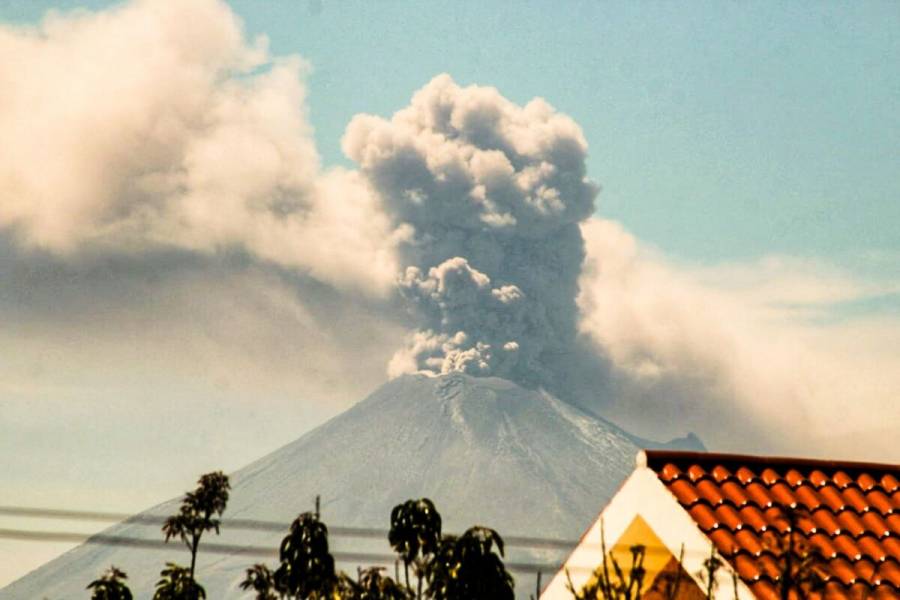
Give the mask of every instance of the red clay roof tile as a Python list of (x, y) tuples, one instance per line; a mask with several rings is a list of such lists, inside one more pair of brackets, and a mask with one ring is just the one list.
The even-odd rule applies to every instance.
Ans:
[(832, 477), (833, 481), (842, 489), (846, 487), (851, 484), (855, 483), (854, 479), (848, 474), (842, 470), (838, 470)]
[(716, 508), (714, 514), (718, 521), (732, 532), (741, 530), (744, 526), (744, 521), (738, 511), (733, 506), (727, 505), (723, 505)]
[(843, 530), (845, 530), (855, 537), (858, 537), (868, 531), (865, 526), (854, 511), (846, 509), (844, 509), (837, 512), (837, 519)]
[(896, 490), (890, 494), (891, 501), (895, 509), (900, 509), (900, 490)]
[(889, 558), (890, 556), (889, 552), (871, 535), (863, 535), (856, 540), (857, 543), (864, 555), (868, 556), (879, 562), (881, 562)]
[(762, 580), (753, 584), (751, 588), (755, 596), (761, 600), (780, 600), (780, 594), (777, 587), (770, 582)]
[(658, 476), (665, 482), (669, 482), (673, 480), (678, 478), (681, 474), (680, 470), (676, 466), (672, 464), (667, 464), (658, 472)]
[(900, 567), (896, 561), (890, 560), (882, 563), (878, 568), (876, 578), (879, 583), (888, 582), (895, 586), (900, 587)]
[(847, 502), (843, 497), (839, 489), (833, 485), (829, 484), (824, 484), (818, 488), (818, 492), (821, 497), (833, 511), (840, 512), (849, 506)]
[(827, 509), (823, 508), (811, 512), (812, 521), (815, 523), (817, 530), (823, 531), (832, 536), (838, 535), (842, 533), (842, 529), (834, 514)]
[(745, 467), (739, 467), (735, 473), (736, 477), (744, 484), (748, 484), (757, 478), (754, 472), (749, 469)]
[(753, 482), (746, 486), (747, 492), (757, 505), (762, 508), (766, 508), (774, 505), (775, 500), (765, 486), (757, 482)]
[(890, 529), (881, 516), (874, 511), (868, 510), (861, 515), (861, 519), (866, 527), (866, 529), (880, 539), (890, 534)]
[(809, 479), (817, 488), (822, 486), (831, 482), (831, 478), (826, 474), (822, 471), (818, 469), (813, 469), (809, 475)]
[(694, 504), (688, 511), (694, 520), (700, 527), (704, 531), (709, 531), (718, 527), (719, 525), (719, 520), (718, 520), (710, 507), (704, 504)]
[(715, 481), (722, 483), (734, 477), (730, 471), (721, 465), (717, 465), (712, 469), (711, 474)]
[(900, 514), (891, 514), (884, 519), (888, 524), (892, 531), (891, 535), (900, 536)]
[(813, 511), (826, 502), (822, 499), (813, 487), (807, 483), (804, 482), (796, 487), (795, 491), (795, 495), (806, 508)]
[(733, 535), (739, 545), (739, 549), (745, 550), (756, 556), (764, 551), (763, 543), (757, 535), (749, 529), (743, 529)]
[(706, 473), (703, 468), (698, 465), (691, 465), (687, 470), (687, 474), (692, 482), (696, 482), (706, 475)]
[(891, 557), (900, 557), (900, 541), (896, 538), (886, 538), (880, 540), (880, 543), (885, 549)]
[(734, 481), (728, 480), (721, 483), (721, 489), (727, 499), (736, 506), (741, 507), (746, 505), (752, 501), (745, 492), (744, 488), (739, 484)]
[(725, 499), (720, 487), (714, 481), (707, 479), (696, 482), (695, 486), (700, 496), (701, 496), (712, 505), (718, 505), (723, 503)]
[(877, 489), (873, 489), (865, 495), (867, 501), (878, 510), (883, 515), (891, 515), (894, 511), (891, 501), (883, 491)]
[(900, 489), (900, 480), (892, 474), (888, 473), (882, 476), (881, 481), (881, 486), (886, 492), (891, 493)]
[(855, 487), (849, 486), (843, 489), (842, 497), (856, 510), (859, 512), (864, 512), (871, 509), (866, 500), (865, 497), (859, 489)]
[(867, 491), (876, 487), (877, 483), (875, 479), (869, 474), (864, 472), (860, 474), (857, 478), (857, 483), (862, 490)]
[[(802, 563), (804, 555), (814, 556), (817, 570), (829, 581), (824, 590), (807, 595), (811, 600), (900, 599), (900, 466), (668, 451), (647, 451), (648, 464), (748, 585), (758, 599), (780, 600), (779, 579), (786, 563), (782, 557), (788, 547), (797, 554), (792, 564)], [(794, 526), (794, 536), (787, 535), (792, 522)], [(784, 540), (793, 538), (793, 546)], [(800, 599), (795, 592), (790, 597)]]
[(809, 538), (812, 545), (824, 558), (836, 558), (838, 554), (838, 550), (836, 546), (832, 541), (830, 537), (822, 533), (818, 533)]
[(739, 509), (739, 514), (743, 521), (745, 523), (757, 531), (766, 531), (768, 523), (762, 512), (757, 507), (749, 505)]

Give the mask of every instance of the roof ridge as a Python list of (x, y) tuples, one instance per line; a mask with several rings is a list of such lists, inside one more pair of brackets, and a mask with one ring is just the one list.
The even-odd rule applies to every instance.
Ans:
[(652, 449), (644, 449), (648, 468), (658, 471), (668, 462), (678, 465), (688, 463), (711, 464), (721, 465), (727, 468), (754, 465), (764, 465), (770, 467), (793, 467), (827, 469), (844, 471), (851, 475), (865, 473), (900, 474), (900, 465), (896, 464), (858, 461), (847, 461), (816, 459), (795, 457), (750, 455), (744, 454)]

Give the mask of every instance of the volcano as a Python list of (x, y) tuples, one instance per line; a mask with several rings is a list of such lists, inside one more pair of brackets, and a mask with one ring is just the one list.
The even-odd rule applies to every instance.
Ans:
[[(454, 374), (437, 377), (410, 375), (390, 381), (355, 406), (289, 444), (232, 474), (232, 491), (220, 536), (208, 535), (201, 546), (197, 575), (211, 599), (246, 598), (237, 586), (248, 566), (265, 558), (232, 552), (204, 552), (203, 544), (246, 545), (275, 549), (297, 513), (312, 509), (315, 496), (320, 495), (322, 519), (331, 526), (388, 529), (390, 508), (408, 498), (431, 497), (444, 517), (444, 531), (459, 532), (476, 523), (496, 528), (505, 538), (521, 536), (576, 540), (632, 469), (638, 448), (657, 445), (636, 437), (545, 392), (526, 389), (506, 380)], [(0, 590), (0, 600), (43, 598), (53, 600), (86, 597), (85, 585), (112, 564), (127, 572), (134, 597), (149, 597), (165, 560), (187, 564), (189, 558), (181, 543), (171, 543), (162, 550), (86, 542)], [(134, 539), (161, 541), (158, 521), (176, 510), (180, 497), (150, 509), (99, 534)], [(331, 537), (333, 552), (390, 551), (384, 540)], [(509, 559), (555, 564), (564, 559), (565, 547), (544, 550), (512, 549)], [(229, 529), (229, 518), (283, 523), (283, 530)], [(515, 573), (520, 597), (533, 589), (533, 574)], [(692, 436), (665, 446), (695, 447), (699, 442)], [(345, 562), (338, 566), (354, 574), (357, 562)]]

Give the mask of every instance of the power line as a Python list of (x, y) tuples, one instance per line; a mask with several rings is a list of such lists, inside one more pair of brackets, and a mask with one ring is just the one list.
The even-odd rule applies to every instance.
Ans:
[[(159, 515), (138, 514), (138, 515), (122, 513), (5, 505), (0, 505), (0, 516), (11, 516), (28, 518), (102, 522), (113, 522), (121, 524), (135, 524), (161, 527), (166, 517)], [(598, 549), (602, 546), (598, 543), (587, 544), (584, 540), (572, 540), (526, 536), (503, 536), (505, 546), (528, 549), (541, 549), (563, 551), (572, 551), (576, 546)], [(222, 529), (250, 530), (286, 533), (290, 526), (282, 522), (253, 519), (223, 519), (221, 525)], [(329, 536), (386, 540), (390, 531), (386, 529), (328, 525)], [(647, 553), (671, 553), (668, 548), (646, 547)], [(51, 540), (54, 541), (85, 541), (85, 534), (73, 533), (59, 533), (59, 535), (82, 536), (76, 540)], [(708, 551), (686, 550), (686, 554), (707, 555)], [(101, 537), (116, 538), (122, 537), (96, 534)], [(138, 542), (153, 541), (136, 538), (126, 538), (138, 540)], [(30, 530), (0, 530), (26, 532)], [(32, 532), (40, 535), (44, 532)]]
[[(161, 540), (152, 540), (123, 536), (103, 534), (90, 535), (72, 532), (53, 532), (17, 529), (0, 529), (0, 539), (9, 539), (34, 542), (63, 542), (126, 547), (155, 550), (172, 550), (172, 546)], [(228, 544), (213, 542), (205, 542), (201, 548), (204, 553), (249, 556), (264, 558), (273, 558), (278, 556), (277, 550), (261, 546)], [(393, 555), (378, 553), (336, 551), (331, 554), (337, 562), (361, 564), (393, 564), (397, 557)], [(556, 572), (560, 565), (556, 563), (503, 562), (509, 571), (528, 573)]]
[[(100, 522), (121, 522), (125, 524), (134, 524), (162, 526), (165, 516), (141, 515), (107, 512), (15, 506), (0, 506), (0, 515), (30, 518), (42, 518), (62, 520), (76, 520)], [(570, 550), (579, 544), (578, 540), (571, 540), (524, 536), (504, 536), (504, 541), (507, 546), (514, 547), (537, 548), (561, 550)], [(289, 528), (289, 524), (274, 521), (250, 519), (222, 519), (222, 527), (230, 529), (286, 532)], [(334, 526), (328, 525), (329, 534), (339, 537), (371, 538), (386, 539), (389, 533), (387, 529), (360, 527)]]

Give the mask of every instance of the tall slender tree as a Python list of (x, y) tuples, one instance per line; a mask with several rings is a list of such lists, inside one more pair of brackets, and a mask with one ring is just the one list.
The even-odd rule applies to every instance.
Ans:
[(390, 516), (389, 541), (392, 547), (400, 556), (404, 564), (406, 584), (409, 588), (409, 567), (413, 563), (417, 579), (417, 598), (422, 598), (422, 583), (426, 576), (427, 563), (437, 550), (441, 539), (442, 520), (432, 501), (426, 497), (416, 500), (409, 500), (394, 507)]
[(191, 560), (188, 572), (191, 580), (195, 580), (196, 559), (201, 538), (205, 532), (213, 530), (218, 534), (220, 529), (220, 517), (225, 510), (229, 496), (230, 484), (228, 476), (219, 471), (202, 475), (198, 481), (198, 486), (194, 491), (186, 493), (178, 513), (167, 518), (162, 528), (167, 543), (170, 538), (179, 537), (191, 552)]

